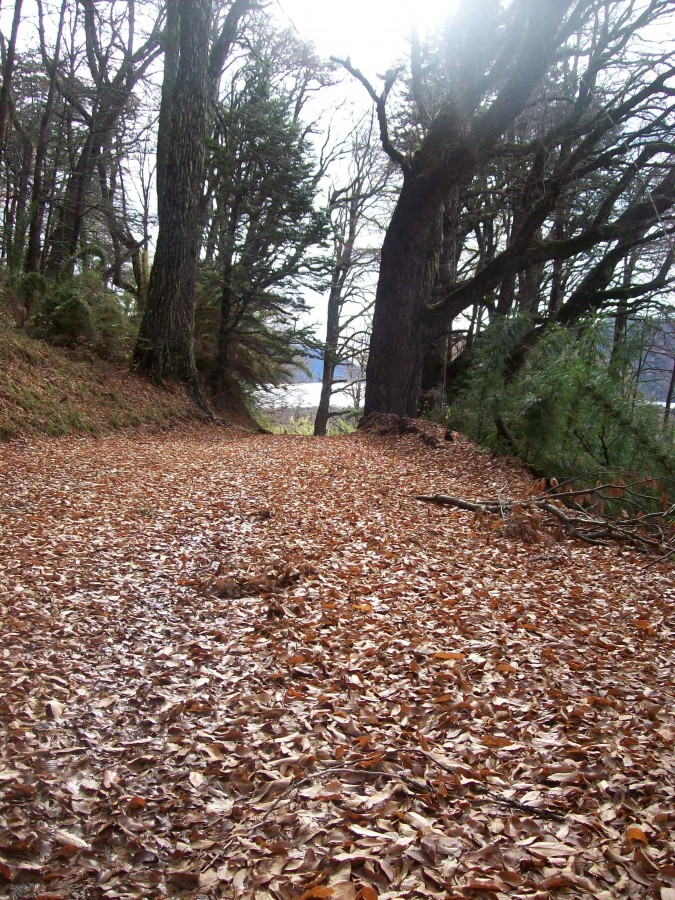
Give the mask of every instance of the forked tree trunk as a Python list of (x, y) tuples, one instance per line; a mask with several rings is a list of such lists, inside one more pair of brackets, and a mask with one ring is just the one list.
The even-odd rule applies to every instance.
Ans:
[[(348, 61), (342, 63), (365, 85), (376, 104), (383, 148), (404, 172), (403, 186), (384, 240), (366, 378), (365, 415), (378, 412), (406, 416), (416, 416), (422, 382), (424, 353), (429, 342), (443, 334), (455, 314), (452, 301), (438, 303), (432, 310), (433, 289), (443, 248), (442, 212), (452, 189), (475, 175), (486, 164), (497, 141), (523, 111), (535, 86), (544, 75), (556, 50), (560, 25), (574, 0), (526, 0), (513, 4), (515, 14), (503, 31), (501, 39), (488, 51), (493, 64), (486, 58), (474, 63), (475, 41), (468, 41), (454, 68), (457, 85), (449, 93), (438, 114), (431, 119), (415, 153), (406, 157), (392, 145), (388, 130), (386, 100), (393, 81), (387, 82), (381, 96)], [(500, 4), (481, 0), (466, 0), (458, 5), (458, 22), (469, 22), (467, 33), (476, 36), (498, 25)], [(494, 92), (493, 71), (503, 71), (503, 82), (491, 98), (481, 85)], [(467, 84), (462, 83), (463, 73), (470, 73)]]
[(96, 165), (96, 157), (100, 149), (94, 146), (95, 138), (94, 134), (90, 133), (67, 183), (66, 189), (54, 232), (51, 236), (51, 246), (45, 271), (54, 278), (62, 274), (73, 275), (84, 219), (87, 209), (87, 193)]

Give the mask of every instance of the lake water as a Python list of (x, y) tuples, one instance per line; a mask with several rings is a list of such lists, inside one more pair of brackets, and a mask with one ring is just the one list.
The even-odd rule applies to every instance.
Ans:
[[(281, 386), (270, 390), (258, 393), (257, 398), (262, 409), (315, 409), (319, 404), (321, 389), (321, 382), (309, 382)], [(333, 393), (330, 406), (331, 410), (345, 410), (354, 408), (354, 403), (350, 394), (336, 389)]]

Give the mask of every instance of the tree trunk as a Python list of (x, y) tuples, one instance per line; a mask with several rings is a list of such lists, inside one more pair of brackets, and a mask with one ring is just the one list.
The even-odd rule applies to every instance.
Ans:
[(665, 402), (664, 419), (664, 426), (668, 423), (671, 411), (671, 408), (675, 394), (675, 360), (674, 362)]
[[(44, 111), (40, 123), (35, 159), (31, 199), (31, 215), (24, 268), (27, 274), (38, 270), (40, 259), (40, 245), (46, 202), (43, 188), (44, 166), (47, 154), (50, 127), (56, 90), (56, 79), (67, 0), (63, 0), (61, 7), (56, 39), (53, 64), (51, 69), (48, 93)], [(25, 301), (30, 314), (30, 298), (26, 296)]]
[(20, 270), (22, 266), (27, 224), (30, 187), (30, 178), (33, 161), (33, 145), (26, 134), (23, 140), (23, 156), (21, 169), (19, 175), (18, 182), (15, 187), (16, 195), (16, 216), (14, 226), (14, 231), (11, 244), (8, 248), (8, 268), (12, 271)]
[(15, 8), (10, 37), (3, 72), (3, 82), (0, 91), (0, 163), (2, 160), (6, 143), (7, 116), (9, 108), (10, 94), (15, 63), (16, 42), (21, 15), (22, 0), (15, 0)]
[(422, 377), (422, 365), (428, 337), (423, 326), (423, 310), (430, 300), (442, 247), (442, 215), (445, 196), (444, 183), (438, 184), (430, 177), (406, 177), (383, 244), (369, 356), (366, 373), (365, 415), (382, 412), (411, 417), (416, 417)]
[(167, 378), (187, 382), (198, 396), (197, 379), (193, 350), (195, 283), (200, 234), (200, 210), (208, 116), (207, 75), (211, 12), (211, 0), (170, 0), (168, 20), (179, 33), (167, 36), (167, 47), (174, 47), (178, 55), (178, 64), (170, 52), (165, 64), (170, 77), (163, 87), (162, 107), (165, 114), (160, 117), (160, 144), (162, 164), (158, 168), (158, 194), (159, 228), (156, 254), (151, 274), (146, 307), (133, 357), (133, 366), (136, 371), (157, 380)]
[[(211, 390), (214, 398), (218, 396), (224, 389), (230, 364), (231, 330), (232, 326), (231, 319), (233, 300), (233, 252), (234, 233), (232, 228), (228, 237), (229, 245), (224, 260), (223, 268), (219, 328), (218, 332), (216, 354), (211, 381)], [(231, 221), (234, 222), (234, 215)]]
[(56, 277), (63, 273), (72, 275), (84, 217), (86, 212), (86, 196), (93, 174), (96, 162), (93, 145), (94, 135), (90, 132), (73, 171), (69, 178), (54, 230), (46, 268), (47, 273), (52, 277)]
[[(454, 317), (470, 304), (456, 307), (459, 291), (453, 291), (432, 309), (433, 291), (443, 247), (442, 210), (454, 187), (466, 183), (487, 165), (498, 141), (524, 111), (534, 89), (548, 69), (562, 35), (559, 28), (574, 0), (526, 0), (509, 6), (515, 13), (502, 30), (502, 37), (486, 50), (490, 59), (477, 53), (476, 40), (467, 40), (466, 47), (452, 62), (455, 84), (448, 83), (448, 90), (437, 115), (431, 117), (415, 153), (405, 155), (393, 145), (388, 129), (386, 100), (394, 81), (385, 81), (385, 89), (379, 96), (364, 76), (347, 61), (342, 64), (365, 85), (376, 106), (383, 149), (404, 173), (403, 185), (383, 246), (366, 380), (365, 414), (388, 413), (403, 416), (417, 416), (424, 352), (428, 341), (443, 334)], [(477, 36), (499, 28), (501, 3), (466, 2), (458, 5), (457, 20), (461, 29), (465, 18)], [(479, 268), (474, 280), (475, 298), (484, 303), (487, 292), (495, 289), (503, 279), (494, 277), (497, 257), (483, 269)]]
[(49, 248), (51, 244), (51, 236), (53, 232), (56, 215), (56, 206), (59, 193), (58, 178), (60, 169), (59, 162), (67, 151), (66, 145), (69, 124), (64, 114), (62, 120), (57, 139), (51, 153), (52, 158), (50, 162), (49, 181), (45, 193), (45, 206), (46, 214), (44, 222), (44, 236), (37, 269), (42, 272), (46, 270)]
[(315, 436), (326, 436), (335, 369), (338, 361), (337, 356), (340, 330), (341, 288), (340, 268), (336, 267), (333, 272), (332, 280), (328, 303), (328, 309), (326, 339), (323, 360), (322, 385), (319, 403), (316, 413), (313, 432)]

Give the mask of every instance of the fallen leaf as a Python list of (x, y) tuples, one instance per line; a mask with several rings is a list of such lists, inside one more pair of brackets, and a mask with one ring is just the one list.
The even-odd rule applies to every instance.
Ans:
[(89, 844), (80, 837), (64, 830), (57, 830), (54, 834), (54, 839), (61, 845), (67, 848), (74, 848), (78, 850), (87, 850), (91, 849)]
[(61, 719), (65, 708), (65, 704), (55, 699), (52, 699), (46, 702), (46, 710), (48, 718), (55, 720)]
[(637, 826), (630, 826), (626, 832), (626, 842), (638, 842), (648, 846), (649, 841), (643, 829)]

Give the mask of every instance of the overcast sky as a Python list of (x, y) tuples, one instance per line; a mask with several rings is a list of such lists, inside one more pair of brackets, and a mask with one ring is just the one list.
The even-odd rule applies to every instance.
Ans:
[(386, 71), (392, 61), (405, 53), (412, 24), (416, 22), (421, 33), (438, 26), (443, 22), (453, 4), (453, 0), (341, 0), (337, 3), (330, 0), (275, 0), (278, 16), (290, 22), (300, 34), (313, 42), (321, 55), (350, 56), (353, 63), (371, 77), (378, 71)]

